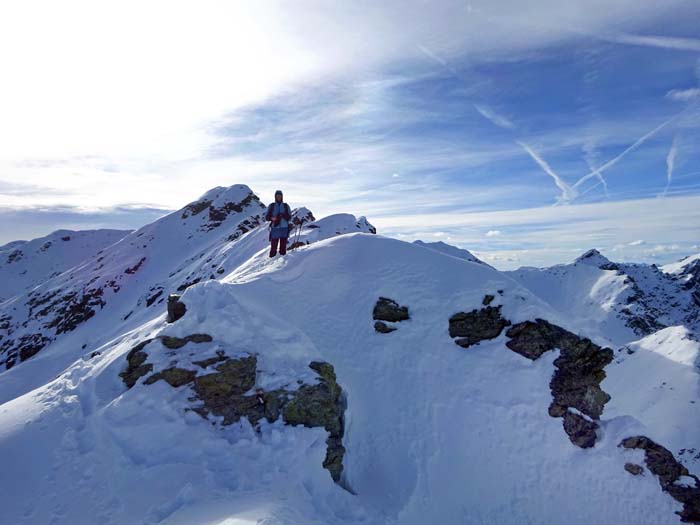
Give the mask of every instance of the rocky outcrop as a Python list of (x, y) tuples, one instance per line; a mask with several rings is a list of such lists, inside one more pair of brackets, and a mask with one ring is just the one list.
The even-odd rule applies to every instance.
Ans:
[(505, 334), (511, 339), (505, 344), (508, 348), (531, 360), (537, 360), (543, 353), (559, 348), (560, 354), (554, 362), (556, 369), (550, 382), (550, 388), (553, 399), (548, 412), (553, 417), (562, 417), (564, 428), (572, 443), (583, 448), (591, 447), (595, 444), (598, 421), (610, 396), (600, 388), (600, 384), (606, 376), (604, 369), (613, 359), (613, 351), (608, 348), (602, 348), (585, 338), (580, 337), (542, 319), (527, 321), (511, 326)]
[(686, 467), (677, 461), (669, 450), (645, 436), (635, 436), (624, 439), (618, 446), (628, 449), (639, 449), (644, 450), (646, 467), (657, 476), (662, 489), (683, 505), (683, 510), (676, 513), (681, 517), (681, 521), (688, 523), (700, 523), (700, 479), (696, 476), (690, 474)]
[[(486, 306), (478, 310), (475, 309), (470, 312), (460, 312), (455, 314), (449, 318), (449, 335), (455, 339), (455, 343), (463, 348), (467, 348), (485, 340), (493, 339), (499, 336), (505, 327), (509, 326), (512, 323), (501, 316), (501, 306)], [(493, 300), (493, 296), (486, 296), (482, 304), (488, 304)]]
[(624, 469), (631, 474), (636, 476), (642, 474), (644, 470), (642, 466), (634, 463), (627, 462), (624, 466)]
[(143, 349), (154, 340), (152, 339), (147, 339), (138, 344), (130, 350), (126, 357), (127, 363), (126, 369), (119, 374), (122, 379), (128, 388), (134, 387), (139, 378), (153, 371), (153, 365), (146, 362), (148, 358), (148, 354)]
[(572, 443), (582, 448), (589, 448), (594, 446), (597, 438), (597, 434), (598, 424), (592, 420), (588, 419), (581, 415), (571, 411), (566, 410), (563, 415), (563, 426)]
[(398, 322), (409, 319), (408, 307), (404, 306), (400, 306), (397, 302), (391, 299), (383, 297), (380, 297), (374, 307), (373, 312), (373, 319), (377, 320), (393, 322)]
[(389, 333), (394, 331), (398, 329), (396, 327), (387, 325), (385, 322), (381, 321), (376, 321), (374, 324), (375, 331), (379, 332), (380, 333)]
[(271, 422), (282, 418), (285, 424), (309, 427), (322, 427), (328, 432), (326, 456), (323, 463), (334, 481), (339, 482), (342, 474), (345, 449), (342, 443), (344, 428), (343, 416), (345, 407), (342, 389), (337, 382), (333, 367), (329, 363), (314, 361), (308, 366), (317, 373), (318, 382), (314, 384), (301, 383), (293, 388), (281, 388), (265, 392), (259, 388), (250, 393), (256, 385), (257, 371), (257, 357), (251, 354), (234, 358), (228, 356), (225, 351), (219, 350), (211, 357), (191, 362), (187, 359), (179, 359), (177, 353), (171, 351), (168, 368), (154, 371), (154, 365), (147, 362), (149, 357), (146, 347), (155, 340), (160, 340), (162, 346), (170, 350), (178, 350), (189, 342), (204, 343), (213, 340), (206, 334), (193, 334), (182, 338), (161, 336), (141, 342), (127, 354), (127, 367), (120, 375), (127, 387), (132, 388), (141, 377), (147, 376), (143, 385), (150, 385), (162, 380), (174, 388), (189, 387), (193, 394), (189, 399), (192, 404), (191, 410), (206, 418), (211, 414), (222, 418), (222, 425), (230, 425), (246, 417), (254, 427), (264, 418)]
[(373, 319), (376, 321), (374, 326), (376, 331), (380, 333), (389, 333), (395, 331), (397, 327), (387, 325), (386, 322), (394, 323), (404, 321), (410, 318), (407, 306), (402, 306), (392, 299), (384, 297), (380, 297), (377, 301), (373, 309)]
[(177, 294), (171, 294), (168, 296), (167, 307), (167, 317), (166, 319), (168, 323), (172, 323), (178, 320), (184, 316), (186, 312), (186, 305), (180, 300), (181, 296)]

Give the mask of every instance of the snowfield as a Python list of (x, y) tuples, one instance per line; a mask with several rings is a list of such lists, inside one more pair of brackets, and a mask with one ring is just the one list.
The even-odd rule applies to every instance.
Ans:
[[(183, 220), (186, 208), (137, 231), (104, 250), (105, 267), (96, 270), (94, 254), (73, 271), (41, 284), (47, 289), (125, 276), (98, 311), (68, 334), (54, 334), (46, 347), (0, 374), (0, 478), (3, 524), (105, 524), (231, 525), (236, 524), (678, 524), (682, 505), (663, 490), (652, 471), (635, 476), (624, 469), (626, 462), (644, 465), (644, 451), (619, 448), (622, 439), (644, 434), (669, 450), (690, 472), (676, 482), (692, 488), (700, 471), (700, 347), (693, 326), (672, 325), (641, 336), (618, 315), (631, 293), (623, 275), (580, 261), (571, 267), (503, 272), (452, 251), (378, 236), (366, 219), (343, 214), (316, 220), (306, 208), (296, 212), (308, 218), (300, 232), (301, 245), (284, 257), (268, 258), (266, 226), (254, 224), (259, 205), (228, 213), (220, 225), (208, 231), (211, 219), (204, 211)], [(146, 385), (142, 376), (131, 389), (120, 378), (134, 345), (154, 337), (184, 338), (192, 334), (209, 334), (211, 342), (189, 343), (171, 352), (156, 339), (145, 347), (156, 371), (175, 358), (189, 364), (222, 351), (230, 356), (257, 355), (256, 389), (296, 388), (319, 380), (308, 364), (319, 360), (332, 364), (345, 400), (342, 481), (337, 485), (323, 466), (327, 431), (262, 419), (256, 428), (245, 418), (229, 426), (211, 413), (207, 419), (192, 411), (192, 385), (174, 387), (162, 380)], [(594, 448), (575, 447), (562, 427), (562, 419), (548, 415), (557, 349), (531, 361), (507, 347), (506, 333), (463, 349), (448, 334), (448, 321), (454, 313), (483, 309), (486, 295), (511, 324), (541, 318), (615, 351), (601, 386), (611, 397), (604, 410)], [(373, 308), (381, 296), (408, 307), (410, 319), (392, 324), (392, 333), (375, 332)], [(247, 186), (211, 191), (188, 208), (224, 209), (248, 196)], [(197, 280), (180, 291), (187, 310), (183, 318), (168, 324), (164, 299), (184, 282)], [(1, 304), (0, 316), (23, 304), (29, 296), (19, 294)], [(162, 295), (146, 307), (145, 300), (158, 286)], [(132, 274), (123, 274), (145, 256), (147, 261)], [(244, 220), (249, 221), (246, 231), (231, 237)]]

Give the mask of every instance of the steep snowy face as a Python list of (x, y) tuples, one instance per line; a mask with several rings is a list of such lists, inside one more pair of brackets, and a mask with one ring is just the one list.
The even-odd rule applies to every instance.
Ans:
[(417, 240), (413, 243), (425, 248), (430, 249), (455, 257), (471, 262), (482, 264), (490, 267), (490, 265), (479, 259), (466, 249), (463, 249), (453, 246), (442, 241), (432, 242), (426, 242), (419, 240)]
[[(166, 523), (173, 525), (241, 523), (300, 524), (500, 524), (679, 523), (675, 512), (694, 512), (691, 505), (680, 504), (678, 482), (695, 491), (699, 463), (693, 460), (700, 438), (700, 410), (696, 400), (698, 344), (682, 330), (669, 329), (621, 348), (603, 348), (606, 338), (588, 334), (579, 323), (502, 272), (395, 239), (363, 233), (328, 237), (271, 260), (262, 248), (221, 279), (207, 279), (186, 288), (180, 297), (187, 310), (176, 322), (167, 323), (162, 312), (79, 355), (32, 392), (12, 397), (13, 384), (29, 382), (46, 367), (55, 369), (44, 353), (4, 373), (0, 385), (0, 444), (3, 517), (11, 523), (89, 524), (98, 516), (106, 523)], [(238, 249), (246, 250), (246, 239), (267, 235), (264, 228), (240, 236)]]
[[(31, 357), (61, 339), (63, 347), (86, 348), (103, 337), (118, 333), (130, 326), (129, 319), (133, 316), (142, 321), (149, 317), (147, 310), (164, 300), (168, 292), (184, 289), (195, 282), (223, 273), (215, 261), (222, 249), (262, 223), (264, 206), (246, 185), (238, 185), (228, 188), (214, 188), (196, 201), (126, 236), (93, 254), (88, 253), (79, 263), (61, 274), (51, 277), (38, 286), (4, 302), (0, 307), (0, 361), (8, 368)], [(99, 333), (82, 330), (84, 324), (99, 316), (104, 323)]]
[(0, 303), (20, 293), (28, 290), (62, 273), (95, 254), (100, 250), (116, 242), (131, 232), (129, 231), (102, 229), (87, 231), (58, 230), (47, 236), (28, 241), (15, 241), (0, 247)]
[(664, 272), (654, 265), (612, 262), (596, 250), (590, 250), (571, 263), (542, 269), (525, 267), (507, 273), (550, 304), (580, 321), (582, 329), (592, 336), (599, 335), (614, 344), (620, 345), (669, 326), (684, 325), (697, 333), (700, 328), (700, 303), (684, 281), (684, 276)]

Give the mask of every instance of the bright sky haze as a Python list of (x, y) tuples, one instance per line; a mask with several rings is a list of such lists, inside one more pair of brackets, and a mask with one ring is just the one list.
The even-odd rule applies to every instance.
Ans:
[(212, 187), (246, 183), (266, 202), (279, 187), (293, 206), (307, 206), (318, 217), (341, 211), (364, 216), (383, 234), (408, 240), (443, 241), (468, 249), (499, 268), (569, 262), (588, 248), (598, 248), (612, 259), (665, 263), (700, 250), (700, 1), (542, 0), (335, 2), (311, 1), (63, 1), (26, 1), (0, 4), (0, 243), (46, 235), (57, 228), (136, 228), (191, 201)]

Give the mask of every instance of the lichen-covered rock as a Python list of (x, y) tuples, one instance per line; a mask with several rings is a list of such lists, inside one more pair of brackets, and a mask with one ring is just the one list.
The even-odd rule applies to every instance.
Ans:
[[(211, 414), (223, 418), (222, 425), (229, 425), (246, 417), (254, 427), (263, 417), (272, 423), (281, 417), (286, 424), (310, 427), (323, 427), (328, 433), (326, 457), (323, 464), (336, 482), (340, 481), (343, 466), (342, 461), (345, 451), (342, 442), (344, 427), (343, 417), (345, 406), (341, 388), (338, 384), (332, 364), (322, 362), (313, 362), (308, 366), (318, 374), (319, 382), (314, 384), (302, 384), (295, 390), (278, 389), (266, 392), (259, 388), (251, 393), (256, 384), (257, 372), (257, 356), (251, 355), (235, 358), (228, 357), (224, 350), (217, 350), (215, 356), (190, 362), (190, 354), (185, 353), (181, 356), (169, 361), (170, 367), (154, 371), (153, 363), (148, 363), (148, 354), (144, 348), (156, 338), (167, 349), (179, 349), (189, 342), (201, 343), (213, 340), (208, 334), (193, 334), (183, 338), (161, 336), (141, 342), (127, 354), (127, 369), (119, 375), (130, 389), (140, 378), (149, 374), (143, 384), (150, 385), (162, 379), (174, 388), (189, 386), (194, 394), (189, 399), (193, 404), (191, 410), (206, 418)], [(185, 360), (187, 366), (178, 363)]]
[(478, 310), (475, 309), (470, 312), (460, 312), (455, 314), (449, 318), (449, 335), (455, 339), (455, 343), (462, 347), (467, 348), (480, 342), (480, 341), (493, 339), (499, 336), (505, 327), (509, 326), (512, 323), (501, 316), (501, 306), (494, 307), (487, 306)]
[(379, 332), (380, 333), (389, 333), (397, 330), (397, 328), (396, 327), (387, 325), (385, 322), (381, 321), (376, 321), (374, 324), (375, 331)]
[(152, 375), (145, 380), (143, 384), (151, 384), (162, 379), (172, 386), (177, 387), (182, 386), (193, 381), (196, 375), (195, 371), (185, 369), (176, 367), (165, 369)]
[(212, 342), (212, 337), (207, 334), (191, 334), (184, 338), (180, 338), (171, 336), (159, 336), (163, 345), (171, 349), (178, 349), (184, 346), (189, 342), (197, 343)]
[(582, 448), (589, 448), (594, 446), (597, 438), (596, 431), (600, 426), (595, 422), (588, 420), (579, 414), (568, 411), (564, 414), (563, 426), (572, 443)]
[(599, 387), (606, 375), (603, 368), (613, 360), (613, 351), (608, 348), (602, 348), (595, 344), (545, 320), (538, 319), (534, 321), (526, 321), (512, 326), (505, 334), (511, 339), (505, 344), (508, 348), (532, 360), (537, 360), (543, 353), (559, 348), (560, 354), (554, 362), (556, 369), (550, 382), (553, 399), (548, 411), (551, 417), (564, 417), (564, 428), (572, 442), (584, 449), (595, 444), (597, 424), (569, 411), (569, 407), (576, 409), (593, 420), (598, 420), (602, 414), (604, 406), (610, 399), (609, 395)]
[(400, 306), (397, 302), (391, 299), (383, 297), (380, 297), (376, 303), (373, 310), (373, 319), (381, 321), (396, 322), (404, 321), (409, 319), (408, 307), (404, 306)]
[(250, 409), (255, 403), (254, 396), (245, 397), (244, 394), (255, 386), (257, 359), (254, 355), (238, 359), (228, 359), (216, 367), (216, 372), (195, 377), (193, 389), (202, 403), (200, 413), (211, 413), (224, 418), (224, 424), (230, 424), (237, 421), (244, 416), (253, 416), (251, 423), (255, 423), (264, 415), (262, 409), (253, 414), (249, 414)]
[[(683, 510), (676, 513), (681, 517), (681, 521), (689, 523), (700, 523), (700, 479), (692, 474), (679, 462), (675, 458), (669, 450), (645, 436), (634, 436), (623, 439), (619, 446), (628, 449), (642, 449), (645, 453), (645, 463), (650, 472), (657, 476), (662, 489), (683, 505)], [(693, 487), (686, 484), (679, 483), (682, 476), (693, 480)]]
[(148, 339), (141, 342), (130, 350), (126, 357), (127, 361), (127, 368), (119, 374), (122, 379), (129, 389), (135, 385), (139, 378), (150, 373), (153, 369), (153, 365), (145, 363), (148, 358), (148, 354), (143, 349), (154, 339)]
[(167, 307), (167, 322), (172, 323), (176, 321), (184, 316), (186, 312), (186, 305), (180, 300), (181, 296), (177, 294), (171, 294), (168, 296)]
[(635, 476), (640, 475), (643, 473), (643, 467), (640, 465), (627, 462), (629, 463), (625, 463), (624, 468), (626, 471)]
[(337, 383), (333, 367), (329, 363), (321, 362), (313, 362), (308, 366), (317, 372), (321, 379), (317, 385), (303, 385), (294, 393), (293, 397), (282, 410), (283, 418), (286, 424), (314, 427), (322, 426), (330, 433), (327, 442), (327, 455), (322, 465), (329, 470), (334, 481), (339, 482), (343, 468), (342, 461), (345, 450), (342, 444), (344, 425), (343, 421), (344, 405), (341, 388)]

